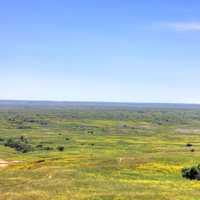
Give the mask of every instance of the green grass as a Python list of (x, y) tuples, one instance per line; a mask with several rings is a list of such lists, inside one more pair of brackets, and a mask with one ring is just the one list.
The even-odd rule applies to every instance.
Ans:
[[(0, 111), (0, 138), (6, 139), (11, 138), (17, 139), (22, 135), (28, 139), (29, 143), (33, 147), (33, 151), (26, 153), (17, 152), (15, 149), (0, 145), (0, 158), (9, 161), (21, 161), (0, 169), (0, 200), (91, 200), (148, 200), (152, 199), (177, 200), (195, 200), (199, 199), (200, 193), (200, 181), (190, 181), (181, 177), (181, 168), (191, 166), (200, 163), (200, 111), (192, 110), (129, 110), (113, 110), (67, 109), (63, 110), (31, 109), (13, 109)], [(42, 150), (35, 147), (39, 144), (47, 147), (52, 147), (54, 150)], [(64, 146), (65, 150), (61, 152), (57, 150), (57, 146)], [(192, 143), (193, 147), (190, 148), (186, 147), (186, 143)], [(196, 149), (193, 153), (189, 150), (192, 148)], [(19, 124), (25, 127), (19, 128)], [(14, 121), (9, 119), (15, 117)]]

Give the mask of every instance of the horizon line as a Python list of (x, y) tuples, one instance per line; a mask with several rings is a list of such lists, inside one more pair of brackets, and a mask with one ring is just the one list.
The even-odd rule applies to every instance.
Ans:
[(200, 103), (186, 102), (162, 102), (154, 101), (156, 102), (148, 101), (135, 102), (133, 101), (105, 101), (97, 100), (99, 101), (90, 100), (85, 101), (87, 100), (62, 100), (44, 99), (33, 99), (35, 100), (27, 99), (0, 99), (0, 102), (4, 101), (8, 101), (12, 102), (13, 101), (18, 102), (22, 101), (20, 102), (47, 102), (64, 103), (102, 103), (125, 104), (168, 104), (172, 105), (176, 104), (189, 105), (200, 105)]

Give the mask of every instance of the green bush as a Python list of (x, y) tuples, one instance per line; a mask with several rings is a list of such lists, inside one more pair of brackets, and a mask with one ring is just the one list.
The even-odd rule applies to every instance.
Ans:
[(57, 150), (62, 151), (64, 151), (64, 146), (59, 146), (58, 145)]
[(192, 180), (197, 179), (195, 180), (200, 180), (200, 165), (196, 166), (192, 166), (191, 168), (186, 168), (182, 169), (182, 177)]
[(7, 139), (5, 143), (3, 144), (8, 147), (13, 148), (17, 151), (24, 153), (26, 153), (32, 151), (32, 147), (29, 143), (28, 145), (27, 142), (24, 142), (20, 139), (16, 139), (11, 138)]
[(42, 149), (43, 147), (43, 145), (42, 144), (38, 144), (37, 146), (36, 144), (36, 148)]

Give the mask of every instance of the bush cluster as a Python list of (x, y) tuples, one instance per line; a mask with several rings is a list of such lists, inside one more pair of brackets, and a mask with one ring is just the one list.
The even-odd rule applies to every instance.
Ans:
[(10, 138), (9, 139), (8, 138), (4, 144), (4, 145), (8, 147), (13, 148), (17, 151), (24, 153), (26, 153), (32, 151), (32, 146), (29, 144), (28, 143), (26, 139), (25, 141), (21, 139), (16, 139)]
[[(0, 143), (1, 141), (4, 146), (12, 148), (19, 152), (25, 153), (36, 150), (45, 150), (47, 151), (54, 150), (54, 148), (49, 146), (43, 146), (43, 144), (39, 144), (35, 146), (31, 145), (29, 141), (26, 137), (22, 136), (18, 137), (20, 138), (9, 138), (4, 141), (2, 138), (2, 142), (0, 137)], [(62, 152), (63, 150), (64, 152), (65, 147), (63, 146), (57, 146), (57, 150)]]
[(198, 166), (193, 166), (190, 168), (186, 168), (182, 169), (182, 177), (192, 180), (197, 179), (195, 180), (200, 180), (200, 165), (196, 165)]

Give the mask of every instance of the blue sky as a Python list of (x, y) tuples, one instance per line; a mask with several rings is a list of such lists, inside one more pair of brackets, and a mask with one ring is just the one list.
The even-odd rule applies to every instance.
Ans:
[(9, 0), (1, 2), (0, 9), (0, 99), (60, 100), (79, 101), (106, 101), (129, 102), (157, 102), (200, 103), (200, 11), (200, 0), (194, 0), (108, 0), (28, 0)]

